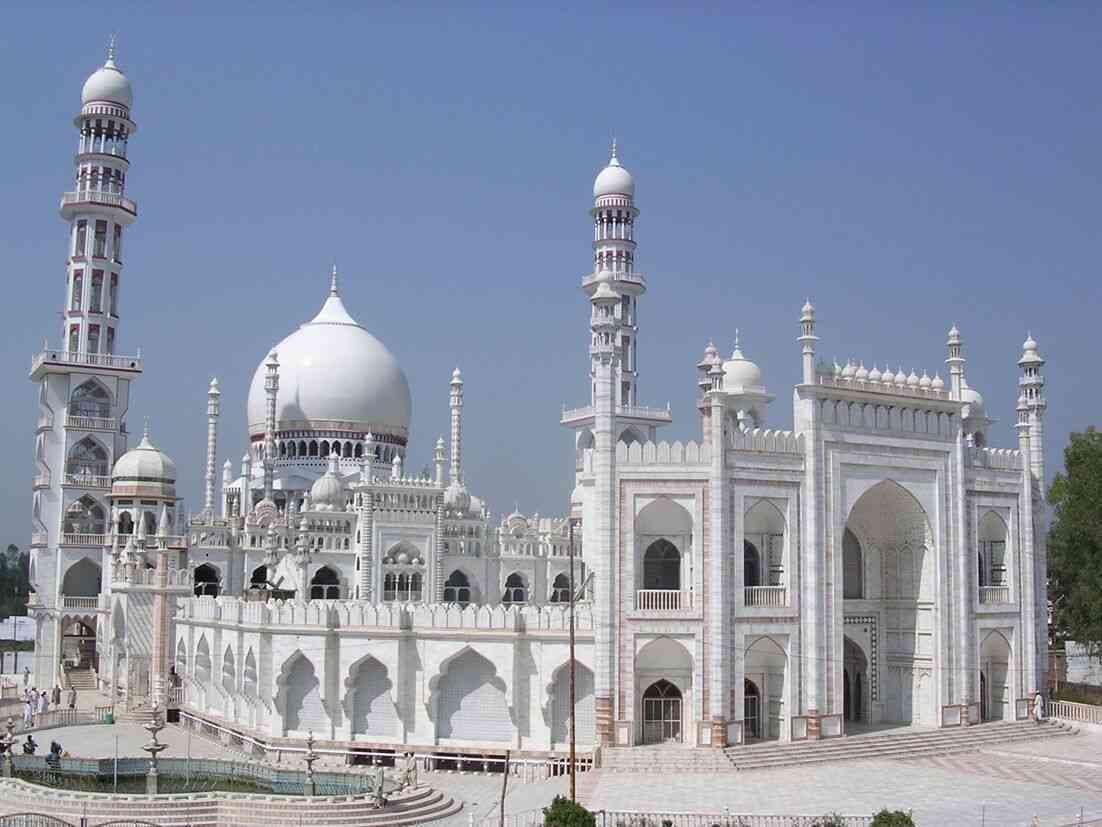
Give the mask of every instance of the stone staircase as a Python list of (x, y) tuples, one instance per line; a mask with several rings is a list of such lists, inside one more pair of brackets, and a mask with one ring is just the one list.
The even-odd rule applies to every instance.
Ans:
[(1031, 721), (990, 723), (966, 728), (881, 730), (814, 742), (768, 742), (727, 748), (723, 750), (689, 747), (671, 744), (625, 748), (603, 748), (600, 753), (600, 769), (614, 772), (655, 773), (688, 772), (713, 772), (777, 768), (843, 760), (919, 758), (974, 751), (1017, 741), (1073, 735), (1078, 730), (1066, 724), (1050, 720), (1038, 725)]
[(79, 691), (95, 691), (97, 687), (95, 675), (92, 670), (87, 669), (72, 669), (66, 670), (68, 685), (77, 689)]
[(964, 728), (922, 729), (871, 732), (812, 742), (767, 743), (727, 748), (724, 753), (736, 770), (766, 769), (835, 761), (869, 759), (906, 759), (973, 751), (1017, 741), (1073, 735), (1078, 730), (1063, 723), (1048, 720), (1040, 725), (1028, 720), (1016, 722), (999, 722)]

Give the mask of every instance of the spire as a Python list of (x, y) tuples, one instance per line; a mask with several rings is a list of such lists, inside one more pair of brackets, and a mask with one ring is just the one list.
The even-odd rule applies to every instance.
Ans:
[(336, 265), (334, 264), (331, 271), (330, 292), (330, 296), (339, 296), (338, 283), (338, 274)]
[(620, 164), (617, 153), (617, 140), (614, 135), (611, 140), (611, 151), (609, 165), (612, 166), (619, 166)]
[(739, 328), (735, 328), (735, 337), (734, 350), (732, 354), (732, 359), (741, 359), (745, 358), (741, 352), (740, 343), (740, 332)]
[(110, 36), (107, 51), (107, 59), (104, 66), (115, 68), (115, 56), (117, 41), (117, 35), (113, 32)]

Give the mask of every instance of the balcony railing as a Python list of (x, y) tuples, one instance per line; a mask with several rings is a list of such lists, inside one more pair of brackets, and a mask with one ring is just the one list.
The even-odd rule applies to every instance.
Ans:
[(67, 192), (63, 194), (60, 205), (63, 209), (67, 205), (87, 203), (121, 208), (132, 215), (137, 216), (137, 208), (136, 203), (120, 194), (93, 190), (83, 190), (74, 192)]
[(63, 478), (63, 484), (69, 486), (106, 490), (111, 488), (111, 476), (106, 476), (66, 473)]
[(53, 414), (48, 412), (40, 412), (37, 422), (37, 431), (43, 431), (52, 429), (54, 420), (53, 418)]
[(76, 352), (59, 349), (55, 350), (46, 350), (32, 355), (31, 369), (32, 373), (46, 363), (104, 368), (111, 368), (138, 371), (142, 371), (142, 361), (140, 355), (133, 357), (107, 354)]
[(747, 607), (782, 608), (787, 606), (787, 586), (780, 586), (752, 586), (744, 588), (744, 602)]
[(635, 609), (645, 611), (676, 611), (692, 608), (692, 597), (691, 593), (678, 590), (652, 589), (636, 590)]
[(36, 489), (49, 488), (51, 480), (49, 473), (36, 475), (33, 479), (33, 488)]
[(88, 430), (116, 431), (118, 427), (118, 420), (114, 418), (107, 418), (76, 415), (70, 414), (66, 416), (66, 427), (75, 429)]
[[(669, 407), (664, 408), (636, 405), (616, 405), (615, 410), (615, 415), (624, 417), (646, 419), (667, 422), (672, 421), (672, 415)], [(560, 422), (569, 423), (594, 416), (594, 407), (590, 405), (569, 409), (563, 408)]]
[(31, 536), (31, 546), (34, 547), (46, 546), (48, 543), (48, 532), (33, 532)]
[(68, 609), (96, 609), (98, 606), (98, 598), (95, 596), (68, 596), (66, 595), (62, 597), (62, 607)]
[(1011, 602), (1010, 593), (1010, 587), (1006, 585), (990, 585), (979, 587), (979, 599), (981, 604), (1006, 604)]
[(633, 284), (646, 287), (646, 279), (643, 273), (632, 271), (633, 272), (610, 271), (599, 271), (587, 274), (583, 277), (582, 286), (585, 287), (594, 283), (603, 278), (608, 278), (611, 280)]
[(102, 533), (62, 533), (61, 545), (70, 546), (104, 546), (108, 544), (109, 539), (109, 535)]

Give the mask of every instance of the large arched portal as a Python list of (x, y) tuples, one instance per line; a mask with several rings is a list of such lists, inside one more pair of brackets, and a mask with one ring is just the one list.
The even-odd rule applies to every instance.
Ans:
[(646, 688), (642, 696), (643, 710), (643, 742), (647, 744), (666, 743), (671, 742), (678, 743), (682, 742), (683, 702), (682, 693), (677, 687), (668, 681), (660, 679)]
[(867, 721), (868, 681), (869, 669), (868, 660), (862, 648), (849, 637), (845, 637), (843, 645), (844, 662), (843, 681), (844, 702), (843, 709), (845, 720), (852, 723)]
[(999, 631), (990, 631), (983, 640), (980, 651), (981, 701), (981, 720), (1008, 720), (1012, 718), (1011, 655), (1010, 645), (1006, 637)]
[(744, 659), (744, 674), (747, 684), (751, 684), (757, 699), (757, 721), (753, 727), (747, 722), (748, 736), (764, 739), (780, 739), (787, 729), (786, 697), (788, 684), (788, 657), (782, 642), (772, 637), (759, 637), (748, 642)]
[(685, 734), (690, 731), (688, 723), (692, 718), (693, 659), (683, 641), (667, 636), (660, 636), (648, 642), (637, 653), (635, 666), (636, 718), (640, 725), (636, 735), (644, 744), (684, 740)]
[(445, 674), (440, 678), (437, 693), (437, 723), (439, 737), (479, 741), (509, 741), (514, 734), (505, 683), (497, 674), (497, 669), (489, 660), (468, 648), (448, 664)]
[[(584, 665), (575, 661), (575, 736), (577, 745), (591, 746), (595, 739), (595, 721), (594, 676), (592, 671)], [(552, 684), (551, 735), (552, 744), (561, 746), (569, 743), (570, 729), (570, 664), (568, 663), (559, 669)]]
[[(935, 723), (937, 698), (933, 679), (935, 623), (934, 584), (935, 557), (931, 527), (924, 509), (913, 495), (894, 481), (885, 480), (868, 489), (853, 505), (846, 524), (841, 547), (848, 576), (848, 595), (843, 582), (841, 599), (861, 594), (861, 615), (874, 615), (879, 633), (879, 669), (870, 671), (881, 676), (878, 707), (870, 710), (870, 719), (901, 723)], [(844, 708), (844, 664), (838, 664), (837, 677)], [(869, 698), (876, 693), (869, 687)], [(851, 685), (851, 703), (855, 693)]]

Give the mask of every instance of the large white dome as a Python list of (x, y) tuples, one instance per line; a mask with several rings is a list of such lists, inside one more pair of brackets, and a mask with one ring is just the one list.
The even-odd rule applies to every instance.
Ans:
[[(339, 295), (335, 275), (330, 294), (317, 316), (273, 347), (279, 361), (279, 384), (277, 397), (276, 430), (333, 430), (394, 436), (406, 441), (411, 415), (411, 398), (407, 378), (392, 353), (348, 314)], [(264, 433), (266, 412), (265, 359), (256, 369), (250, 387), (247, 406), (248, 428), (251, 437)]]
[(597, 176), (594, 182), (593, 191), (594, 198), (615, 195), (634, 197), (634, 183), (633, 176), (621, 164), (616, 153), (616, 147), (614, 142), (610, 161)]
[(119, 104), (129, 109), (132, 105), (132, 88), (129, 80), (115, 64), (113, 58), (109, 57), (104, 66), (94, 72), (86, 81), (82, 90), (82, 104), (101, 101)]

